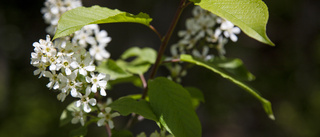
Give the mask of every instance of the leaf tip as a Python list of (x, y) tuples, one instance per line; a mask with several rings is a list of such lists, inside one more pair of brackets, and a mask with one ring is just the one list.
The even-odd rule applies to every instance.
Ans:
[(271, 120), (275, 120), (275, 116), (273, 114), (269, 114), (268, 116)]

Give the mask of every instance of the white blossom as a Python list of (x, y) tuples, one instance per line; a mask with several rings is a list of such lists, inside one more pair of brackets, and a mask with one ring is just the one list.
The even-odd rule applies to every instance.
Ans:
[(43, 17), (46, 23), (50, 25), (46, 30), (48, 33), (53, 34), (55, 33), (56, 27), (60, 18), (63, 13), (71, 9), (82, 6), (81, 0), (46, 0), (44, 4), (46, 6), (41, 9), (41, 13), (45, 14), (43, 16)]
[(110, 76), (102, 73), (100, 73), (96, 76), (93, 72), (90, 73), (91, 77), (91, 79), (88, 75), (86, 78), (86, 80), (88, 83), (92, 83), (91, 91), (94, 93), (98, 92), (97, 91), (97, 88), (100, 88), (100, 95), (105, 96), (106, 96), (106, 92), (105, 89), (107, 85), (107, 81), (109, 80)]
[(77, 82), (76, 76), (77, 78), (77, 71), (75, 71), (70, 74), (71, 75), (66, 76), (62, 75), (58, 75), (58, 79), (59, 78), (61, 82), (62, 83), (60, 84), (65, 86), (61, 86), (61, 91), (64, 93), (68, 93), (70, 92), (72, 97), (78, 97), (80, 93), (77, 91), (77, 87), (81, 87), (82, 85), (82, 83), (78, 81)]
[(83, 127), (86, 121), (86, 119), (85, 115), (81, 109), (80, 111), (74, 110), (72, 113), (73, 118), (72, 118), (71, 122), (72, 124), (76, 124), (80, 122)]
[(85, 54), (83, 58), (83, 56), (80, 56), (78, 59), (80, 63), (79, 66), (79, 73), (84, 76), (87, 76), (87, 72), (93, 72), (95, 69), (95, 65), (93, 64), (93, 60), (90, 55), (91, 54)]
[(234, 42), (236, 42), (238, 39), (236, 35), (234, 34), (239, 34), (241, 32), (240, 28), (234, 26), (234, 24), (227, 20), (223, 19), (221, 22), (221, 24), (220, 29), (219, 27), (216, 31), (216, 34), (215, 35), (217, 36), (221, 34), (223, 31), (224, 36), (227, 38), (231, 37), (229, 38)]
[(102, 44), (98, 45), (92, 45), (92, 46), (89, 50), (91, 56), (95, 58), (96, 60), (100, 61), (104, 59), (108, 59), (110, 57), (110, 53), (105, 49), (106, 45)]
[(115, 128), (114, 127), (114, 122), (113, 124), (112, 118), (119, 116), (120, 116), (120, 114), (116, 112), (112, 113), (111, 114), (111, 109), (110, 107), (106, 107), (104, 110), (104, 112), (100, 112), (98, 115), (99, 119), (100, 118), (97, 123), (98, 126), (102, 126), (106, 124), (108, 124), (111, 129)]
[(58, 58), (59, 62), (61, 62), (61, 63), (57, 65), (58, 69), (63, 68), (66, 74), (67, 75), (71, 75), (72, 71), (73, 70), (77, 68), (78, 68), (79, 64), (71, 57), (65, 56), (61, 56), (63, 57)]
[(80, 92), (77, 97), (81, 99), (75, 102), (75, 106), (80, 108), (80, 107), (84, 108), (82, 109), (87, 113), (91, 112), (91, 109), (89, 105), (90, 104), (91, 106), (95, 106), (97, 102), (95, 98), (89, 98), (89, 96), (91, 92), (91, 91), (90, 87), (88, 87), (87, 86), (86, 91), (85, 95), (82, 95)]
[(58, 74), (56, 74), (56, 71), (51, 71), (53, 72), (47, 71), (44, 72), (44, 77), (50, 78), (49, 79), (50, 82), (47, 84), (47, 87), (51, 89), (51, 88), (56, 89), (60, 88), (59, 87), (59, 81)]

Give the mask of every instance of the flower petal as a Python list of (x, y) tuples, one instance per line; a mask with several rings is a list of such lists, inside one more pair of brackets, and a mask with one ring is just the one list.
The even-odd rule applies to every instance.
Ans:
[(100, 94), (100, 95), (105, 96), (107, 95), (106, 91), (102, 88), (101, 87)]

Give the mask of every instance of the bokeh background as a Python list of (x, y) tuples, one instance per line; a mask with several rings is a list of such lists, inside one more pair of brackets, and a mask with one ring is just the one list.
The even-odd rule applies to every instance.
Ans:
[[(268, 5), (270, 17), (267, 28), (268, 37), (277, 45), (273, 47), (258, 42), (241, 33), (238, 43), (229, 42), (226, 48), (228, 57), (234, 57), (242, 59), (249, 70), (256, 76), (256, 81), (250, 82), (252, 86), (259, 90), (263, 96), (271, 101), (276, 119), (275, 121), (269, 120), (259, 102), (244, 91), (228, 81), (209, 71), (199, 67), (195, 67), (189, 71), (182, 84), (200, 88), (205, 96), (206, 102), (199, 107), (197, 112), (201, 121), (204, 137), (320, 137), (320, 131), (320, 15), (320, 0), (267, 0), (264, 2)], [(0, 5), (0, 137), (61, 137), (68, 136), (68, 132), (77, 126), (71, 124), (65, 127), (59, 127), (59, 118), (62, 111), (72, 100), (68, 98), (63, 104), (56, 99), (56, 92), (46, 89), (47, 78), (39, 79), (32, 74), (35, 68), (30, 65), (30, 54), (33, 49), (32, 43), (45, 38), (45, 24), (40, 10), (43, 6), (44, 0), (1, 0)], [(122, 10), (136, 14), (141, 11), (149, 14), (153, 19), (152, 25), (164, 34), (168, 28), (179, 1), (175, 0), (83, 0), (84, 6), (99, 5)], [(133, 46), (158, 48), (160, 42), (155, 34), (143, 25), (135, 24), (110, 24), (99, 26), (107, 31), (113, 39), (106, 49), (112, 54), (111, 58), (116, 59), (127, 48)], [(136, 134), (142, 131), (153, 132), (156, 128), (156, 124), (148, 120), (134, 126), (131, 130)], [(128, 85), (116, 87), (108, 94), (114, 98), (130, 93), (134, 86)], [(94, 125), (89, 127), (88, 136), (106, 136), (105, 130)], [(184, 29), (184, 20), (191, 16), (190, 12), (193, 6), (189, 6), (185, 11), (176, 29)], [(120, 128), (127, 118), (115, 119)], [(158, 75), (166, 75), (167, 71), (162, 67)], [(170, 44), (178, 40), (175, 32)]]

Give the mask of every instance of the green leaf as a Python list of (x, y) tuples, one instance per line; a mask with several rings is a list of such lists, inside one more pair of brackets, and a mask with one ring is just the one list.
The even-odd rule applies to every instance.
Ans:
[(199, 120), (195, 112), (191, 102), (191, 98), (187, 90), (185, 90), (182, 86), (171, 81), (163, 77), (159, 77), (155, 79), (148, 82), (149, 90), (149, 98), (151, 106), (153, 110), (159, 119), (160, 124), (163, 126), (176, 137), (201, 137), (201, 125)]
[(131, 83), (135, 86), (137, 87), (141, 87), (143, 86), (140, 78), (134, 75), (133, 76), (121, 78), (118, 78), (114, 80), (108, 81), (108, 85), (109, 84), (112, 86), (116, 84), (123, 83)]
[(139, 64), (135, 63), (132, 63), (121, 60), (117, 60), (117, 65), (123, 68), (127, 71), (134, 74), (138, 74), (141, 75), (147, 71), (148, 71), (148, 70), (151, 66), (152, 65), (146, 62), (143, 62)]
[[(150, 48), (144, 48), (140, 49), (139, 47), (132, 47), (124, 52), (121, 56), (122, 60), (120, 59), (116, 61), (117, 65), (129, 72), (134, 74), (138, 74), (141, 75), (147, 71), (155, 61), (156, 59), (157, 53), (154, 49)], [(131, 61), (127, 62), (126, 59), (131, 58), (129, 57), (133, 57), (135, 58)]]
[(74, 130), (72, 130), (69, 134), (69, 136), (76, 137), (82, 136), (80, 137), (86, 136), (87, 132), (87, 128), (83, 126), (82, 126)]
[(226, 58), (223, 59), (219, 58), (215, 58), (211, 61), (209, 62), (212, 64), (216, 64), (218, 67), (227, 72), (234, 77), (238, 78), (238, 79), (247, 81), (251, 81), (255, 79), (255, 76), (246, 69), (242, 61), (243, 60), (238, 59), (234, 59)]
[(198, 3), (202, 0), (188, 0), (195, 3)]
[(156, 116), (152, 110), (149, 103), (147, 101), (143, 100), (138, 101), (133, 99), (134, 98), (127, 97), (123, 97), (115, 101), (111, 104), (109, 106), (114, 110), (118, 111), (119, 113), (123, 115), (127, 115), (131, 113), (135, 113), (141, 115), (147, 119), (149, 119), (157, 122), (158, 121)]
[(112, 137), (134, 137), (132, 133), (130, 131), (126, 130), (112, 130)]
[(189, 93), (192, 99), (191, 102), (192, 100), (192, 104), (195, 109), (200, 105), (200, 102), (204, 102), (202, 103), (206, 102), (204, 101), (204, 97), (201, 90), (197, 88), (193, 87), (184, 87)]
[(105, 7), (93, 6), (91, 7), (79, 7), (68, 11), (63, 14), (59, 20), (57, 30), (53, 40), (60, 37), (66, 36), (73, 33), (78, 30), (80, 30), (83, 26), (91, 24), (113, 23), (122, 23), (126, 22), (135, 23), (139, 23), (144, 25), (149, 26), (149, 24), (152, 20), (148, 15), (144, 13), (140, 13), (137, 15), (135, 15), (115, 9), (110, 9)]
[(274, 46), (274, 45), (268, 37), (266, 33), (266, 27), (268, 20), (269, 17), (268, 8), (265, 3), (261, 0), (201, 0), (201, 2), (196, 4), (198, 5), (204, 9), (205, 9), (232, 22), (234, 24), (241, 28), (241, 30), (249, 36), (261, 42)]
[(275, 119), (272, 111), (271, 103), (267, 100), (260, 96), (256, 90), (244, 83), (228, 74), (228, 73), (224, 71), (214, 64), (202, 61), (202, 60), (192, 58), (192, 56), (188, 55), (181, 55), (180, 58), (181, 61), (183, 61), (195, 64), (206, 68), (218, 74), (236, 84), (240, 87), (244, 89), (249, 93), (255, 97), (261, 102), (266, 113), (268, 114), (269, 118), (274, 120)]
[[(142, 96), (142, 94), (132, 94), (127, 96), (125, 96), (131, 98), (135, 100), (140, 100)], [(149, 97), (147, 96), (146, 95), (145, 99), (148, 103), (149, 101)]]
[(101, 63), (96, 69), (98, 71), (102, 73), (109, 74), (112, 80), (113, 79), (124, 78), (132, 76), (133, 75), (129, 73), (124, 70), (116, 64), (116, 62), (111, 59), (108, 59), (108, 60)]
[[(146, 47), (141, 49), (137, 47), (133, 47), (129, 49), (124, 52), (121, 56), (122, 60), (123, 58), (124, 60), (129, 58), (130, 57), (138, 57), (132, 62), (136, 62), (138, 64), (142, 62), (147, 62), (152, 64), (155, 63), (156, 58), (157, 54), (157, 53), (154, 49)], [(135, 60), (139, 60), (140, 61), (135, 61)]]

